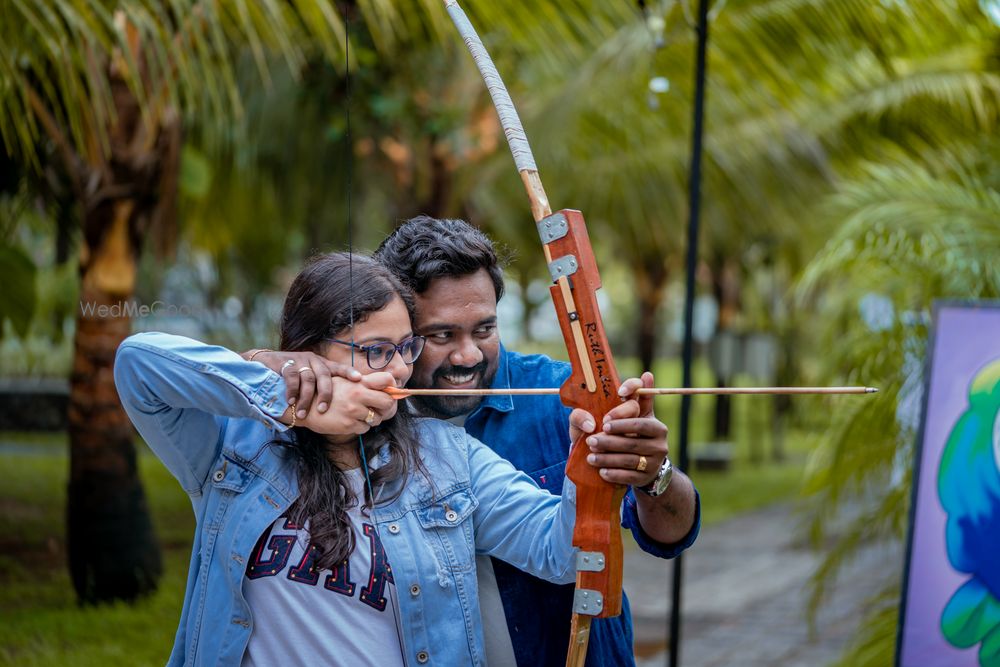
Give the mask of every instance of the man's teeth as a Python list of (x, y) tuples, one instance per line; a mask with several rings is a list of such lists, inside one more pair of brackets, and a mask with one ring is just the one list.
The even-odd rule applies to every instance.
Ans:
[(469, 374), (455, 375), (444, 375), (443, 378), (448, 382), (452, 384), (464, 384), (472, 381), (476, 374), (474, 373), (467, 373)]

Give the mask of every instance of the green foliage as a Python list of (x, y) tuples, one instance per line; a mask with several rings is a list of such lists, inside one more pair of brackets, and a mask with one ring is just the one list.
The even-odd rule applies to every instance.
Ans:
[(204, 198), (209, 192), (212, 184), (213, 167), (207, 158), (193, 146), (185, 145), (182, 151), (180, 169), (180, 190), (182, 194), (190, 197), (195, 200)]
[[(807, 487), (815, 502), (811, 529), (816, 542), (834, 543), (814, 580), (813, 609), (821, 601), (842, 563), (866, 541), (903, 539), (906, 529), (915, 426), (900, 409), (900, 402), (913, 399), (928, 335), (926, 320), (935, 298), (996, 298), (1000, 292), (1000, 272), (996, 271), (995, 248), (1000, 247), (1000, 183), (993, 161), (999, 144), (994, 140), (927, 151), (920, 157), (897, 157), (893, 164), (865, 165), (828, 202), (827, 214), (843, 223), (802, 277), (802, 294), (836, 289), (837, 299), (827, 302), (827, 372), (853, 376), (883, 389), (876, 399), (836, 413), (830, 435), (812, 463)], [(889, 328), (866, 330), (857, 309), (861, 298), (874, 291), (889, 299), (894, 313)], [(876, 656), (886, 654), (895, 638), (888, 609), (877, 614), (859, 651)], [(845, 504), (853, 513), (842, 531), (835, 529), (842, 521)]]
[(17, 1), (0, 6), (0, 134), (9, 153), (25, 162), (35, 162), (42, 133), (52, 135), (48, 121), (68, 129), (69, 140), (81, 155), (93, 155), (102, 148), (90, 145), (93, 138), (106, 150), (108, 121), (114, 117), (113, 93), (103, 63), (108, 57), (150, 113), (160, 113), (164, 103), (178, 107), (187, 118), (196, 118), (219, 135), (227, 134), (231, 118), (240, 116), (243, 109), (235, 71), (236, 54), (246, 48), (264, 80), (268, 81), (267, 54), (275, 53), (294, 70), (302, 65), (314, 49), (321, 49), (330, 59), (340, 60), (345, 45), (343, 21), (328, 2), (262, 0), (258, 2), (181, 0), (165, 3), (148, 0), (113, 2), (86, 0), (63, 0), (37, 3)]
[(26, 334), (35, 310), (36, 296), (35, 285), (36, 267), (26, 252), (16, 246), (0, 245), (0, 264), (4, 269), (4, 288), (0, 293), (0, 338), (2, 338), (4, 322), (9, 321), (15, 332), (22, 337)]

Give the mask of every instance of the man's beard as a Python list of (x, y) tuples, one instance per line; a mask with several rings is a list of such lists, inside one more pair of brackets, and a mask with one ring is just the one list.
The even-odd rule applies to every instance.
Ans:
[[(420, 410), (440, 418), (447, 419), (470, 413), (478, 406), (483, 396), (422, 396), (413, 398), (418, 399)], [(479, 363), (471, 367), (452, 366), (437, 368), (432, 377), (431, 388), (445, 389), (450, 387), (447, 383), (440, 382), (444, 376), (467, 375), (471, 374), (480, 376), (475, 388), (483, 389), (491, 387), (497, 368), (491, 369), (486, 359)]]

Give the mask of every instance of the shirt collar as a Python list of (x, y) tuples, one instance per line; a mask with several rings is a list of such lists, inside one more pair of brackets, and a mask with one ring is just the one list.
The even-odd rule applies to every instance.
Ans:
[[(491, 386), (492, 389), (510, 389), (511, 385), (509, 364), (507, 351), (501, 342), (499, 349), (499, 358), (497, 371)], [(499, 395), (486, 395), (480, 404), (473, 413), (477, 412), (481, 409), (488, 408), (501, 412), (511, 412), (514, 408), (513, 397), (509, 394), (503, 394)]]

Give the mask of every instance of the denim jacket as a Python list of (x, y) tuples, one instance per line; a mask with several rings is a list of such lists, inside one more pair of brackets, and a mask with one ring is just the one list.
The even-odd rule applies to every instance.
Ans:
[[(183, 609), (169, 664), (239, 665), (255, 622), (241, 591), (247, 561), (260, 534), (297, 499), (297, 476), (283, 445), (292, 438), (276, 419), (287, 409), (282, 378), (259, 363), (246, 362), (233, 352), (178, 336), (148, 332), (130, 337), (119, 347), (114, 376), (123, 405), (142, 436), (190, 495), (197, 521)], [(416, 473), (410, 476), (397, 500), (376, 507), (373, 517), (388, 556), (397, 588), (407, 665), (485, 665), (476, 581), (475, 555), (492, 555), (543, 578), (562, 583), (574, 581), (572, 534), (575, 510), (575, 488), (568, 481), (561, 498), (540, 489), (531, 479), (459, 428), (438, 420), (418, 420), (422, 459), (433, 483)], [(350, 630), (331, 619), (331, 639)], [(384, 449), (372, 467), (384, 464), (389, 456)]]

